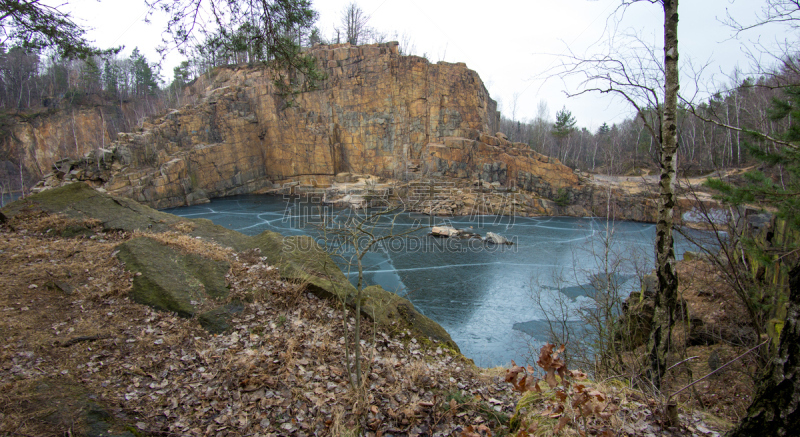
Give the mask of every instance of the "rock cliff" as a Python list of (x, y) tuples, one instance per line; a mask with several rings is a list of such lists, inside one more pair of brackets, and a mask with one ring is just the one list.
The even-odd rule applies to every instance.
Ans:
[(290, 106), (276, 91), (269, 72), (264, 68), (238, 67), (216, 68), (210, 75), (201, 77), (187, 89), (187, 99), (196, 102), (145, 123), (138, 132), (119, 134), (117, 141), (103, 150), (97, 149), (80, 162), (58, 161), (48, 185), (58, 185), (64, 181), (83, 180), (117, 195), (122, 195), (159, 208), (204, 202), (209, 198), (267, 190), (288, 182), (327, 187), (339, 173), (365, 173), (398, 180), (440, 177), (496, 182), (505, 188), (516, 187), (548, 199), (586, 189), (574, 172), (556, 160), (531, 151), (526, 145), (510, 142), (495, 133), (499, 114), (478, 74), (462, 64), (432, 63), (421, 57), (399, 55), (397, 42), (356, 47), (348, 44), (314, 47), (310, 52), (328, 75), (317, 90), (300, 94)]
[[(48, 107), (32, 113), (7, 113), (0, 115), (0, 165), (8, 158), (21, 159), (26, 174), (32, 177), (40, 177), (50, 172), (52, 166), (57, 160), (68, 157), (78, 158), (95, 149), (110, 147), (118, 132), (125, 132), (147, 113), (160, 112), (159, 108), (162, 104), (154, 99), (129, 102), (119, 102), (109, 103), (94, 95), (84, 97), (81, 104), (66, 104), (60, 107)], [(13, 172), (18, 174), (18, 167)]]

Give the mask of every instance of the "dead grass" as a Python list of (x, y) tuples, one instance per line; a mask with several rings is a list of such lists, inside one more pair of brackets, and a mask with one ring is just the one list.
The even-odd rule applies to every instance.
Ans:
[(192, 232), (197, 226), (195, 223), (187, 221), (180, 221), (169, 226), (180, 233), (188, 234)]
[[(0, 434), (45, 435), (82, 434), (90, 424), (86, 412), (90, 401), (102, 406), (111, 416), (102, 426), (133, 426), (145, 434), (190, 435), (333, 435), (454, 433), (471, 423), (484, 423), (502, 430), (501, 424), (481, 410), (464, 410), (460, 416), (446, 415), (442, 393), (463, 392), (465, 396), (503, 399), (501, 408), (510, 413), (516, 398), (494, 378), (482, 378), (468, 361), (433, 342), (417, 342), (404, 331), (397, 338), (379, 330), (365, 339), (365, 386), (353, 391), (344, 368), (344, 335), (352, 335), (352, 323), (344, 324), (338, 302), (323, 301), (305, 292), (305, 284), (288, 283), (255, 252), (236, 254), (224, 248), (174, 232), (149, 236), (184, 251), (224, 259), (232, 265), (227, 278), (232, 296), (245, 302), (245, 309), (232, 320), (233, 330), (223, 335), (209, 335), (195, 322), (128, 301), (132, 278), (115, 257), (116, 246), (135, 235), (102, 231), (91, 223), (80, 223), (92, 235), (63, 238), (53, 229), (64, 229), (76, 224), (50, 215), (19, 217), (0, 230), (0, 337), (6, 341), (0, 351)], [(45, 397), (36, 393), (43, 383), (55, 388)], [(364, 332), (372, 333), (375, 326), (364, 320)]]
[(185, 254), (197, 253), (217, 261), (229, 261), (235, 252), (232, 249), (222, 246), (211, 241), (206, 241), (199, 237), (193, 237), (176, 232), (153, 233), (147, 232), (138, 231), (134, 232), (134, 237), (146, 237), (151, 238), (163, 244), (176, 249)]

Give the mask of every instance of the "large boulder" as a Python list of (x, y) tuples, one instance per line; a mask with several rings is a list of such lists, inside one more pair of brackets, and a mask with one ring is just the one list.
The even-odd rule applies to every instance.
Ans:
[(138, 237), (119, 245), (117, 257), (124, 262), (127, 269), (135, 273), (131, 295), (132, 300), (160, 310), (171, 311), (183, 317), (194, 317), (198, 309), (207, 304), (209, 300), (220, 300), (228, 296), (225, 278), (230, 266), (227, 262), (214, 260), (195, 253), (186, 254), (149, 237)]
[[(239, 252), (258, 248), (270, 264), (277, 267), (283, 279), (306, 284), (309, 291), (321, 297), (354, 304), (356, 290), (329, 255), (318, 243), (308, 236), (296, 236), (284, 237), (278, 233), (266, 231), (256, 236), (247, 236), (214, 224), (208, 219), (188, 219), (155, 210), (129, 199), (115, 197), (99, 192), (83, 183), (75, 183), (44, 191), (8, 205), (1, 210), (8, 218), (27, 211), (42, 211), (61, 214), (77, 219), (97, 219), (106, 230), (143, 231), (153, 233), (182, 230), (192, 237), (210, 241)], [(210, 302), (225, 297), (224, 278), (228, 268), (222, 263), (199, 256), (184, 255), (148, 237), (139, 237), (119, 245), (120, 257), (129, 269), (142, 274), (135, 277), (132, 298), (157, 308), (176, 312), (185, 316), (196, 315), (206, 328), (212, 331), (225, 330), (229, 316), (237, 311), (236, 304), (217, 307), (200, 313), (200, 306), (192, 304), (192, 300), (201, 297), (197, 302)], [(394, 330), (406, 328), (419, 337), (432, 339), (448, 344), (454, 349), (459, 349), (444, 329), (435, 322), (417, 311), (409, 301), (375, 286), (362, 295), (362, 313), (380, 325)], [(181, 291), (173, 294), (161, 294), (169, 288)]]
[(486, 237), (486, 242), (501, 245), (501, 244), (510, 245), (514, 243), (500, 235), (493, 232), (487, 232)]
[(430, 235), (437, 237), (456, 237), (460, 235), (461, 231), (449, 226), (435, 226), (431, 228)]

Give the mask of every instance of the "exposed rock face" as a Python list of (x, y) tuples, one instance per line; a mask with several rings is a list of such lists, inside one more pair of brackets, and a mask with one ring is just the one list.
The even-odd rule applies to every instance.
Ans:
[(5, 135), (0, 136), (0, 152), (16, 157), (21, 157), (26, 173), (33, 175), (42, 175), (48, 173), (55, 162), (66, 157), (78, 158), (93, 150), (110, 147), (114, 136), (118, 131), (123, 130), (141, 115), (142, 108), (137, 104), (123, 103), (112, 105), (95, 104), (61, 109), (50, 108), (35, 114), (7, 114)]
[(262, 68), (220, 68), (196, 81), (187, 91), (187, 98), (197, 102), (146, 123), (140, 132), (120, 134), (117, 142), (77, 163), (62, 163), (47, 183), (55, 186), (66, 180), (84, 180), (111, 193), (125, 196), (158, 208), (205, 202), (209, 198), (271, 189), (276, 184), (293, 181), (326, 187), (338, 173), (365, 173), (402, 181), (426, 177), (450, 177), (475, 179), (505, 187), (517, 187), (550, 199), (559, 192), (574, 193), (583, 188), (573, 171), (556, 160), (531, 151), (526, 145), (508, 142), (503, 135), (490, 135), (497, 130), (498, 111), (478, 75), (463, 64), (431, 63), (420, 57), (398, 55), (397, 42), (355, 47), (348, 44), (314, 47), (311, 52), (329, 75), (317, 91), (300, 94), (291, 108), (275, 91), (269, 72)]

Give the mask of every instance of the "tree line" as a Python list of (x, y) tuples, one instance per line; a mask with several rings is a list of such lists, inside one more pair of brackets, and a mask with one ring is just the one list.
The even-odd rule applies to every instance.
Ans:
[(73, 59), (65, 58), (53, 52), (47, 53), (20, 46), (7, 48), (0, 46), (0, 109), (8, 111), (21, 111), (56, 106), (61, 102), (81, 103), (92, 96), (111, 102), (115, 101), (126, 102), (135, 99), (156, 96), (161, 89), (162, 80), (159, 76), (157, 64), (149, 62), (137, 48), (127, 57), (111, 54), (90, 56), (83, 59)]
[[(752, 136), (748, 132), (767, 132), (776, 135), (786, 132), (790, 127), (788, 119), (776, 117), (774, 102), (784, 98), (784, 90), (788, 84), (800, 82), (796, 66), (800, 58), (792, 57), (784, 60), (780, 65), (757, 77), (743, 77), (738, 71), (730, 75), (732, 85), (716, 92), (703, 102), (693, 105), (684, 102), (677, 107), (678, 145), (681, 159), (680, 174), (691, 176), (710, 173), (718, 169), (749, 167), (761, 162), (751, 147), (766, 153), (778, 150), (776, 144), (762, 137)], [(655, 171), (658, 167), (658, 144), (646, 129), (644, 121), (658, 116), (659, 108), (648, 108), (618, 123), (604, 123), (594, 131), (579, 126), (578, 121), (566, 107), (557, 111), (553, 121), (546, 102), (540, 102), (536, 116), (531, 120), (521, 120), (501, 114), (500, 129), (513, 141), (523, 143), (540, 153), (557, 158), (568, 166), (586, 171), (618, 175), (635, 175)], [(511, 115), (516, 112), (512, 103)]]

